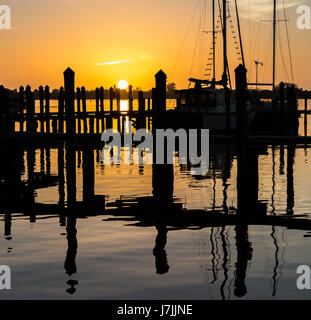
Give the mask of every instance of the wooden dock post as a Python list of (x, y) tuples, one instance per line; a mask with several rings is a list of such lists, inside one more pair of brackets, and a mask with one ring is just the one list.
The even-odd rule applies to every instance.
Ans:
[(110, 106), (110, 113), (114, 112), (113, 111), (113, 105), (114, 91), (112, 87), (109, 89)]
[(81, 131), (81, 92), (80, 88), (77, 88), (76, 92), (77, 106), (77, 114), (78, 128), (78, 132), (80, 135)]
[(241, 151), (243, 151), (247, 148), (248, 144), (248, 121), (246, 105), (247, 87), (247, 82), (246, 75), (247, 71), (244, 66), (240, 64), (235, 70), (236, 80), (236, 95), (237, 129), (237, 134), (238, 144), (242, 147)]
[[(166, 108), (166, 83), (167, 77), (165, 73), (161, 70), (155, 75), (156, 83), (156, 88), (152, 89), (153, 109), (153, 119), (152, 128), (154, 141), (153, 156), (153, 167), (152, 165), (153, 173), (152, 180), (153, 192), (153, 196), (159, 206), (163, 208), (166, 208), (172, 205), (173, 201), (174, 185), (174, 168), (173, 164), (169, 164), (167, 150), (165, 149), (164, 156), (164, 164), (156, 164), (156, 145), (155, 141), (156, 137), (156, 129), (165, 129), (165, 123), (164, 119)], [(171, 153), (170, 157), (174, 157)], [(167, 147), (167, 144), (165, 144), (165, 148)]]
[(129, 85), (129, 112), (130, 114), (133, 110), (133, 89), (132, 85)]
[(95, 125), (94, 126), (95, 122), (94, 124), (95, 120), (94, 117), (90, 117), (89, 120), (89, 129), (91, 134), (92, 134), (94, 133), (94, 129)]
[(35, 103), (31, 89), (32, 88), (28, 85), (26, 88), (26, 103), (27, 121), (27, 132), (35, 132), (36, 130), (36, 121), (34, 120), (35, 108)]
[(46, 124), (46, 132), (49, 133), (50, 131), (50, 95), (49, 86), (46, 86), (45, 89), (45, 108)]
[(117, 107), (118, 114), (122, 113), (121, 112), (121, 94), (120, 89), (116, 89), (116, 93)]
[(40, 129), (41, 133), (44, 133), (44, 91), (43, 86), (40, 86), (39, 89), (39, 96), (40, 112)]
[(23, 120), (24, 114), (25, 103), (24, 94), (24, 87), (22, 86), (20, 86), (19, 91), (19, 113), (21, 118), (20, 119), (20, 132), (23, 132), (24, 130), (24, 118)]
[(52, 131), (53, 133), (57, 133), (58, 131), (57, 118), (53, 118), (52, 121)]
[(238, 207), (239, 214), (246, 213), (248, 209), (248, 205), (247, 200), (245, 196), (248, 192), (248, 170), (249, 166), (248, 157), (248, 124), (246, 104), (247, 84), (247, 79), (246, 75), (247, 71), (245, 67), (241, 64), (235, 69), (236, 83), (236, 101), (237, 123), (237, 143), (238, 159), (237, 172), (238, 170), (237, 179)]
[(113, 126), (113, 105), (114, 91), (112, 87), (109, 90), (110, 109), (110, 113), (109, 116), (106, 117), (106, 129), (111, 129)]
[(297, 135), (298, 131), (298, 126), (297, 107), (297, 103), (295, 87), (293, 85), (286, 87), (287, 103), (287, 135), (291, 136), (296, 135)]
[[(101, 131), (104, 131), (105, 129), (104, 111), (104, 89), (101, 85), (100, 90), (100, 106), (101, 122)], [(97, 129), (97, 133), (100, 133), (100, 129), (98, 125)]]
[(69, 68), (67, 68), (64, 72), (64, 77), (65, 99), (66, 121), (66, 132), (68, 135), (72, 135), (76, 133), (75, 122), (75, 75), (74, 71)]
[(81, 95), (82, 105), (83, 121), (83, 133), (88, 133), (87, 115), (86, 104), (86, 95), (85, 88), (84, 85), (81, 89)]
[(145, 100), (143, 91), (139, 91), (138, 95), (139, 111), (141, 113), (145, 113)]
[(285, 130), (284, 132), (285, 124), (285, 86), (284, 82), (281, 82), (279, 86), (280, 90), (280, 94), (279, 113), (279, 119), (280, 131), (284, 136)]
[[(95, 92), (96, 102), (96, 132), (99, 132), (99, 112), (100, 108), (99, 110), (100, 102), (100, 92), (99, 88), (96, 88)], [(95, 133), (91, 131), (93, 130), (90, 129), (90, 132), (93, 133)], [(91, 120), (90, 118), (90, 122), (91, 124)]]
[(225, 99), (226, 113), (226, 129), (227, 133), (229, 133), (231, 129), (231, 119), (230, 112), (232, 112), (231, 108), (231, 104), (230, 99), (231, 101), (230, 95), (230, 91), (228, 87), (227, 86), (224, 90)]
[(138, 124), (137, 128), (142, 128), (146, 129), (146, 119), (145, 106), (145, 102), (144, 95), (143, 91), (139, 91), (138, 96), (138, 110), (139, 112), (137, 124)]
[(152, 102), (153, 108), (152, 106), (153, 121), (152, 126), (155, 128), (162, 128), (163, 120), (163, 114), (166, 110), (166, 87), (167, 75), (161, 70), (155, 75), (156, 81), (156, 86), (155, 90), (153, 90)]
[(118, 122), (117, 127), (118, 125), (117, 129), (120, 133), (121, 131), (121, 126), (122, 126), (124, 125), (120, 122), (122, 122), (121, 111), (121, 96), (120, 89), (116, 89), (116, 93), (117, 109), (117, 121), (118, 119), (117, 124)]
[(59, 123), (59, 133), (64, 133), (64, 118), (65, 102), (65, 98), (64, 89), (62, 86), (59, 91), (58, 100), (58, 105)]

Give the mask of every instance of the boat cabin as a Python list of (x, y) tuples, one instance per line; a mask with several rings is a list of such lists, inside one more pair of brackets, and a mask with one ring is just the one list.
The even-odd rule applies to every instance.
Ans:
[[(177, 110), (184, 111), (189, 111), (191, 110), (196, 111), (201, 109), (203, 111), (212, 111), (212, 110), (222, 106), (225, 107), (225, 99), (224, 90), (208, 89), (203, 88), (201, 89), (197, 89), (188, 89), (176, 91), (176, 93), (179, 93), (179, 97), (177, 99)], [(232, 95), (230, 95), (230, 104), (234, 104), (233, 100)]]

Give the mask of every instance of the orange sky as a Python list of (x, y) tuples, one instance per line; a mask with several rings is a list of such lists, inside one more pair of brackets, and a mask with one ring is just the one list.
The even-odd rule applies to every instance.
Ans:
[[(12, 8), (12, 31), (0, 31), (1, 51), (1, 81), (6, 87), (13, 88), (29, 84), (34, 87), (47, 84), (54, 88), (62, 85), (62, 73), (69, 65), (76, 73), (77, 85), (92, 89), (100, 85), (109, 87), (124, 78), (136, 88), (149, 89), (154, 85), (154, 74), (161, 68), (168, 74), (170, 82), (176, 82), (178, 87), (186, 86), (189, 76), (203, 76), (211, 43), (211, 36), (201, 33), (202, 29), (210, 30), (211, 0), (131, 0), (108, 1), (96, 0), (12, 0), (3, 2)], [(239, 0), (245, 54), (250, 81), (255, 82), (254, 58), (264, 62), (264, 67), (260, 68), (259, 81), (271, 81), (272, 28), (270, 23), (260, 21), (272, 18), (271, 8), (272, 0)], [(309, 54), (311, 50), (311, 30), (300, 31), (296, 27), (296, 9), (298, 4), (304, 4), (303, 0), (288, 1), (289, 27), (294, 64), (295, 82), (301, 87), (311, 89)], [(285, 34), (284, 23), (281, 23), (279, 41), (282, 45), (283, 59), (278, 45), (278, 56), (277, 81), (291, 81), (287, 45)], [(231, 71), (238, 65), (231, 39), (229, 45), (229, 56)], [(221, 62), (221, 39), (219, 34), (217, 59), (218, 75), (222, 73)], [(234, 28), (236, 25), (233, 2), (230, 5)], [(283, 19), (282, 1), (279, 1), (279, 18)], [(206, 17), (199, 23), (205, 5)], [(283, 66), (284, 59), (287, 70), (288, 77)], [(115, 64), (104, 64), (115, 61), (120, 62)], [(193, 24), (189, 23), (193, 15)]]

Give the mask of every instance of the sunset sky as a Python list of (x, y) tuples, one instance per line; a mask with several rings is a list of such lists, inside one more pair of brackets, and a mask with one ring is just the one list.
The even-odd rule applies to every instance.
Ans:
[[(187, 86), (188, 76), (203, 76), (211, 44), (211, 35), (201, 32), (211, 28), (211, 0), (118, 0), (114, 1), (98, 0), (6, 0), (1, 2), (12, 8), (12, 31), (0, 31), (1, 53), (1, 83), (10, 89), (29, 84), (33, 87), (49, 84), (53, 89), (62, 85), (62, 73), (69, 65), (76, 73), (76, 81), (78, 86), (84, 85), (87, 89), (93, 89), (97, 86), (102, 85), (107, 88), (124, 78), (135, 87), (149, 90), (154, 84), (154, 74), (161, 68), (168, 74), (168, 81), (176, 83), (179, 88)], [(272, 42), (272, 23), (261, 21), (272, 19), (272, 0), (239, 0), (241, 24), (249, 81), (255, 82), (255, 69), (254, 60), (258, 59), (264, 63), (259, 72), (259, 81), (271, 82)], [(296, 26), (297, 15), (296, 10), (298, 5), (304, 4), (311, 5), (311, 0), (285, 0), (289, 19), (288, 25), (292, 51), (295, 82), (301, 87), (311, 90), (311, 66), (310, 62), (311, 42), (311, 30), (298, 30)], [(284, 22), (280, 22), (278, 38), (278, 54), (277, 81), (291, 81), (285, 26)], [(231, 71), (237, 66), (238, 60), (231, 39), (228, 53)], [(221, 75), (221, 39), (219, 34), (218, 39), (218, 74)], [(235, 30), (236, 24), (233, 1), (230, 1), (230, 9)], [(279, 0), (279, 19), (284, 19), (283, 8), (283, 0)], [(206, 5), (206, 16), (201, 17)], [(233, 38), (230, 30), (228, 37)]]

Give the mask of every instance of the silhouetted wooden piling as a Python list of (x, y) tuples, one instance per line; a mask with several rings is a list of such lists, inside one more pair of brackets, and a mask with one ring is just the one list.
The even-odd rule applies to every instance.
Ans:
[(120, 89), (116, 89), (116, 93), (117, 109), (117, 129), (120, 133), (121, 131), (121, 129), (123, 125), (122, 123), (121, 110), (121, 96)]
[(146, 123), (145, 106), (145, 102), (144, 95), (143, 91), (139, 91), (138, 96), (138, 109), (139, 113), (137, 121), (138, 125), (138, 128), (146, 128)]
[(247, 106), (246, 102), (247, 90), (247, 82), (246, 75), (247, 71), (244, 66), (240, 64), (235, 70), (236, 80), (236, 101), (237, 123), (237, 135), (238, 143), (241, 147), (241, 151), (244, 151), (248, 144), (248, 123)]
[(162, 118), (163, 115), (166, 110), (166, 87), (167, 75), (161, 70), (155, 75), (156, 81), (156, 87), (152, 92), (152, 108), (153, 122), (152, 124), (154, 128), (161, 128), (161, 124), (163, 123)]
[(121, 94), (120, 89), (117, 89), (116, 92), (117, 109), (118, 114), (120, 114), (121, 110)]
[(46, 132), (50, 133), (50, 116), (49, 118), (50, 112), (50, 93), (49, 86), (46, 86), (45, 89), (45, 107), (46, 123)]
[(46, 173), (49, 177), (51, 174), (51, 152), (50, 152), (51, 150), (48, 146), (46, 149)]
[(132, 112), (133, 110), (133, 89), (132, 85), (129, 85), (129, 112)]
[(139, 111), (140, 113), (144, 113), (145, 111), (145, 100), (143, 91), (139, 91), (138, 96)]
[(280, 94), (279, 111), (279, 119), (280, 131), (283, 135), (285, 132), (284, 130), (285, 126), (285, 86), (284, 82), (281, 82), (279, 86), (280, 90)]
[(26, 88), (26, 94), (25, 92), (26, 98), (26, 103), (27, 121), (27, 132), (35, 132), (37, 128), (37, 124), (34, 118), (35, 110), (35, 103), (32, 91), (31, 92), (31, 87), (28, 85)]
[[(100, 92), (99, 88), (96, 88), (95, 92), (96, 108), (96, 129), (97, 131), (95, 132), (99, 132), (99, 118), (100, 102)], [(91, 129), (90, 128), (90, 133), (93, 133)]]
[(77, 112), (78, 118), (77, 116), (78, 126), (78, 132), (80, 135), (81, 131), (81, 92), (80, 88), (77, 88), (76, 92), (77, 106)]
[(19, 91), (19, 112), (21, 117), (20, 124), (20, 132), (23, 132), (24, 130), (24, 122), (23, 118), (25, 105), (24, 92), (24, 87), (22, 86), (20, 86)]
[(64, 120), (65, 102), (65, 98), (64, 89), (62, 86), (59, 91), (58, 100), (58, 105), (59, 123), (59, 133), (63, 133), (64, 131)]
[(95, 120), (94, 117), (90, 117), (89, 120), (89, 129), (91, 134), (95, 133), (94, 132), (94, 124)]
[(114, 91), (112, 87), (109, 89), (110, 108), (110, 111), (112, 114), (113, 110), (113, 105)]
[(113, 105), (114, 91), (112, 87), (109, 90), (110, 109), (110, 113), (108, 117), (106, 119), (106, 129), (109, 129), (113, 127), (113, 120), (112, 115), (113, 109)]
[[(152, 179), (153, 191), (153, 195), (156, 202), (159, 207), (166, 208), (172, 205), (173, 201), (174, 183), (174, 168), (171, 160), (172, 154), (168, 156), (166, 146), (165, 144), (164, 160), (164, 164), (157, 164), (156, 157), (157, 159), (156, 150), (154, 147), (153, 151), (153, 175)], [(156, 131), (158, 129), (164, 129), (164, 125), (165, 123), (163, 117), (165, 116), (166, 106), (166, 83), (167, 77), (165, 73), (161, 70), (155, 75), (156, 83), (156, 88), (152, 89), (153, 109), (153, 121), (152, 126), (154, 142), (155, 147)], [(166, 210), (162, 213), (168, 213)]]
[(55, 118), (53, 118), (52, 121), (52, 131), (53, 133), (57, 133), (58, 131), (57, 119)]
[(241, 64), (235, 69), (236, 85), (236, 101), (237, 123), (237, 149), (238, 153), (237, 178), (237, 186), (238, 208), (239, 213), (244, 213), (248, 211), (247, 202), (245, 196), (248, 191), (248, 168), (249, 164), (248, 159), (248, 124), (246, 104), (247, 84), (247, 80), (246, 75), (247, 71), (245, 67)]
[(86, 94), (84, 85), (81, 89), (81, 95), (82, 105), (83, 121), (83, 128), (84, 126), (83, 131), (84, 133), (88, 133), (87, 117), (86, 112), (87, 112), (86, 107)]
[(39, 98), (40, 114), (40, 130), (42, 134), (44, 131), (44, 91), (43, 86), (40, 86), (39, 89)]
[(296, 92), (294, 86), (288, 86), (287, 88), (286, 86), (287, 106), (287, 135), (290, 136), (297, 135), (298, 126), (297, 107), (297, 103)]
[(232, 112), (231, 107), (230, 91), (229, 88), (226, 87), (224, 90), (225, 101), (226, 113), (226, 129), (227, 133), (229, 133), (231, 129), (231, 122), (230, 124), (231, 119), (230, 112)]
[(237, 123), (237, 192), (238, 214), (242, 215), (249, 214), (262, 214), (265, 210), (258, 201), (258, 184), (259, 180), (258, 171), (258, 156), (256, 149), (250, 148), (249, 144), (248, 131), (247, 94), (248, 96), (247, 87), (247, 69), (241, 64), (235, 69), (236, 83), (236, 101)]
[(66, 132), (68, 135), (72, 135), (76, 133), (75, 126), (75, 75), (74, 71), (69, 68), (67, 68), (64, 73), (64, 78), (65, 98), (66, 120)]
[[(103, 132), (105, 128), (104, 111), (104, 88), (102, 87), (100, 87), (100, 106), (101, 122), (101, 129)], [(97, 128), (97, 133), (101, 132), (100, 131), (99, 124)]]

